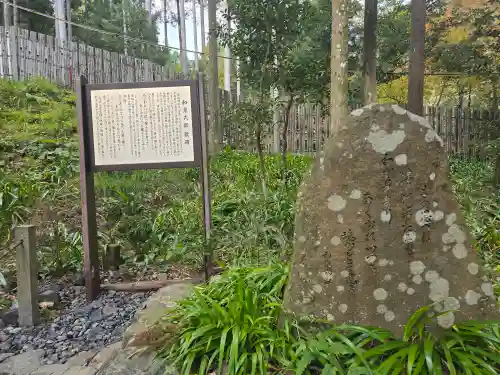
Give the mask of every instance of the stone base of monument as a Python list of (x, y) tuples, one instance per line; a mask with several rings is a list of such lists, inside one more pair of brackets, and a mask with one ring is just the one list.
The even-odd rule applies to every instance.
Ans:
[(440, 138), (424, 118), (415, 115), (396, 105), (375, 105), (353, 111), (344, 127), (327, 141), (324, 151), (319, 154), (309, 176), (305, 178), (299, 190), (295, 226), (296, 236), (291, 274), (285, 295), (285, 307), (297, 315), (306, 318), (315, 317), (337, 322), (386, 328), (399, 335), (411, 315), (421, 307), (433, 304), (434, 313), (446, 312), (437, 318), (438, 326), (448, 328), (458, 321), (496, 318), (498, 313), (492, 285), (483, 271), (459, 206), (453, 193), (448, 174), (447, 160)]

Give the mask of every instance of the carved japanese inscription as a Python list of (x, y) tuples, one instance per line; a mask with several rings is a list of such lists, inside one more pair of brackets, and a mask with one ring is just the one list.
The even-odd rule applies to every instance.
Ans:
[(459, 320), (495, 317), (498, 312), (491, 283), (482, 271), (459, 207), (452, 192), (441, 140), (424, 119), (397, 106), (380, 105), (354, 111), (345, 127), (328, 142), (300, 189), (297, 205), (295, 250), (290, 280), (285, 293), (285, 307), (300, 316), (324, 318), (341, 323), (345, 322), (385, 327), (401, 334), (404, 325), (412, 313), (422, 306), (433, 304), (433, 312), (448, 312), (437, 317), (438, 325), (446, 329)]

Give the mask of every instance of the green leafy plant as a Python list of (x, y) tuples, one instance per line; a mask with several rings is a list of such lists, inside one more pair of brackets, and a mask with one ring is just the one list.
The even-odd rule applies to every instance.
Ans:
[[(380, 344), (366, 351), (353, 361), (361, 366), (365, 360), (376, 374), (406, 374), (410, 375), (459, 374), (470, 375), (477, 374), (492, 375), (497, 374), (500, 369), (500, 322), (476, 322), (470, 321), (458, 324), (447, 330), (441, 330), (433, 333), (427, 328), (438, 316), (450, 313), (444, 311), (436, 316), (429, 314), (433, 306), (426, 306), (416, 311), (410, 318), (405, 326), (403, 339), (396, 339), (388, 332), (384, 333), (385, 338)], [(372, 337), (378, 339), (380, 335)]]
[(273, 358), (284, 356), (289, 341), (293, 339), (290, 326), (286, 323), (282, 330), (278, 329), (278, 317), (282, 310), (280, 298), (287, 279), (288, 267), (277, 264), (270, 267), (254, 269), (244, 267), (231, 269), (219, 278), (195, 290), (193, 296), (180, 303), (176, 309), (164, 319), (170, 324), (175, 323), (180, 329), (174, 344), (170, 348), (167, 344), (159, 355), (181, 368), (182, 374), (190, 374), (194, 372), (201, 374), (217, 369), (218, 373), (239, 374), (265, 374), (268, 369), (273, 367)]
[[(421, 307), (408, 320), (401, 339), (386, 329), (343, 324), (337, 325), (329, 321), (313, 318), (307, 320), (307, 327), (293, 320), (284, 318), (282, 304), (283, 289), (287, 279), (287, 267), (279, 263), (268, 267), (259, 268), (241, 267), (229, 269), (217, 279), (195, 289), (194, 293), (166, 315), (158, 332), (168, 332), (163, 339), (158, 355), (180, 369), (182, 374), (273, 374), (322, 375), (327, 374), (362, 375), (384, 375), (388, 374), (405, 375), (496, 375), (500, 368), (500, 322), (462, 322), (446, 330), (434, 328), (438, 317), (451, 312), (431, 314), (432, 306)], [(175, 327), (173, 333), (164, 327)]]

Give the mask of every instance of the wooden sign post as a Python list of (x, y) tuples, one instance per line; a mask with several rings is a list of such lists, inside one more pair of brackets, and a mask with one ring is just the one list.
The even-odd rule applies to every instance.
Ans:
[[(201, 167), (201, 176), (204, 226), (207, 246), (210, 235), (211, 211), (209, 181), (209, 171), (205, 122), (205, 112), (202, 75), (198, 80), (191, 80), (106, 84), (88, 84), (84, 76), (77, 81), (77, 105), (80, 140), (80, 176), (82, 207), (82, 223), (84, 254), (84, 273), (88, 300), (96, 299), (100, 291), (100, 284), (94, 180), (93, 173), (101, 171), (122, 171), (144, 169)], [(210, 277), (212, 260), (210, 254), (205, 253), (205, 275)]]

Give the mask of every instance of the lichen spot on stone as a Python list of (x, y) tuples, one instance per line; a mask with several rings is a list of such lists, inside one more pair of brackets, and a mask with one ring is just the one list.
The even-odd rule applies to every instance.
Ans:
[(340, 245), (341, 241), (341, 240), (338, 236), (334, 236), (334, 238), (333, 236), (330, 242), (332, 245), (336, 246)]
[(376, 256), (372, 255), (368, 256), (366, 256), (365, 259), (366, 263), (371, 264), (375, 263), (376, 259), (377, 259)]
[(419, 275), (414, 275), (412, 279), (413, 283), (417, 284), (421, 284), (423, 280), (421, 276)]
[(473, 290), (468, 290), (465, 296), (465, 300), (467, 304), (471, 306), (476, 305), (477, 305), (480, 298), (481, 298), (481, 294), (476, 292)]
[(341, 293), (344, 292), (345, 288), (343, 285), (338, 285), (336, 288), (337, 292)]
[(439, 273), (433, 270), (430, 270), (426, 272), (425, 276), (425, 280), (430, 283), (435, 282), (439, 277)]
[(305, 243), (306, 241), (306, 237), (304, 236), (299, 236), (298, 238), (298, 242), (301, 243)]
[(345, 270), (344, 270), (340, 272), (340, 275), (344, 278), (350, 277), (349, 276), (349, 271)]
[(321, 293), (323, 289), (321, 285), (317, 284), (314, 284), (312, 288), (315, 293)]
[(394, 320), (395, 318), (395, 313), (392, 311), (387, 311), (384, 315), (384, 320), (385, 318), (386, 322), (390, 322)]
[(407, 294), (409, 295), (413, 295), (415, 293), (415, 289), (414, 289), (410, 287), (410, 288), (407, 289)]
[(412, 243), (416, 240), (416, 232), (412, 231), (408, 231), (403, 234), (403, 243), (407, 244)]
[(404, 131), (400, 130), (397, 130), (389, 134), (384, 130), (380, 130), (376, 132), (370, 132), (366, 140), (372, 145), (373, 150), (379, 153), (384, 154), (388, 152), (393, 152), (404, 140), (406, 135)]
[(344, 220), (343, 215), (339, 214), (337, 216), (337, 221), (339, 224), (343, 224), (344, 222)]
[(451, 213), (446, 216), (446, 223), (449, 227), (450, 226), (457, 220), (457, 216), (456, 213)]
[(398, 115), (405, 115), (407, 112), (407, 110), (399, 106), (394, 104), (392, 107), (393, 111)]
[(355, 199), (357, 200), (361, 198), (361, 191), (358, 189), (353, 189), (349, 196), (350, 199)]
[(432, 212), (425, 209), (419, 209), (415, 214), (415, 220), (418, 225), (422, 227), (423, 226), (428, 225), (432, 222), (433, 218), (433, 214)]
[(346, 313), (348, 309), (348, 308), (347, 304), (340, 304), (338, 309), (340, 309), (338, 310), (342, 313)]
[(429, 179), (432, 181), (433, 181), (435, 180), (436, 176), (435, 172), (433, 172), (429, 175)]
[(438, 206), (438, 202), (433, 201), (432, 204), (433, 208), (437, 208)]
[(342, 211), (346, 206), (346, 200), (341, 196), (336, 194), (332, 194), (328, 199), (328, 208), (333, 211), (336, 212)]
[(330, 321), (334, 321), (335, 319), (334, 315), (330, 314), (327, 314), (327, 320)]
[(388, 296), (388, 294), (386, 290), (382, 288), (378, 288), (374, 290), (373, 295), (374, 299), (378, 301), (382, 301), (386, 299)]
[(391, 220), (391, 212), (388, 210), (382, 210), (380, 216), (381, 221), (385, 223), (389, 223)]
[(378, 305), (376, 309), (377, 309), (377, 313), (381, 314), (385, 314), (388, 310), (386, 306), (382, 304)]
[(443, 141), (433, 129), (428, 129), (424, 137), (426, 142), (429, 143), (435, 140), (436, 140), (439, 142), (440, 146), (443, 146)]
[(449, 281), (441, 277), (436, 280), (430, 284), (429, 288), (430, 290), (429, 297), (433, 302), (437, 302), (441, 301), (449, 296)]
[(419, 275), (423, 273), (426, 267), (424, 263), (421, 261), (412, 261), (410, 264), (410, 270), (411, 274), (415, 275)]
[(392, 279), (392, 275), (390, 274), (386, 274), (384, 277), (384, 281), (391, 281)]
[(333, 280), (334, 276), (334, 274), (330, 271), (323, 271), (319, 273), (321, 274), (320, 275), (321, 279), (325, 281), (325, 282), (329, 282)]
[(466, 239), (466, 235), (464, 231), (456, 224), (453, 224), (449, 226), (448, 232), (452, 237), (455, 242), (460, 243), (464, 243)]
[(397, 287), (398, 291), (403, 292), (405, 292), (407, 289), (408, 288), (406, 284), (402, 282), (403, 283), (399, 283)]
[(447, 313), (440, 315), (437, 317), (437, 321), (439, 326), (445, 329), (448, 329), (452, 327), (455, 321), (455, 317), (453, 313), (451, 312), (447, 312)]
[(458, 259), (463, 259), (468, 256), (468, 252), (464, 244), (462, 243), (458, 243), (454, 245), (452, 251), (454, 256)]
[(489, 282), (485, 283), (484, 282), (481, 286), (481, 289), (485, 295), (489, 297), (493, 297), (494, 296), (494, 292), (492, 284)]
[(442, 245), (444, 246), (442, 248), (443, 252), (448, 252), (450, 250), (450, 246), (446, 245)]
[(444, 217), (444, 213), (442, 211), (438, 210), (433, 213), (433, 220), (436, 222), (442, 220)]
[(314, 246), (316, 247), (320, 246), (321, 242), (319, 241), (315, 241)]
[(384, 267), (388, 265), (389, 263), (390, 262), (386, 259), (383, 258), (379, 260), (378, 264), (380, 267)]
[(405, 154), (399, 154), (394, 158), (395, 164), (399, 166), (406, 165), (407, 163), (407, 155)]
[(443, 302), (444, 310), (446, 311), (455, 310), (459, 310), (460, 308), (460, 303), (458, 299), (454, 297), (447, 297)]
[(361, 116), (362, 115), (364, 111), (363, 108), (358, 108), (360, 109), (353, 110), (351, 113), (352, 116), (357, 117)]
[(472, 262), (467, 265), (468, 272), (472, 275), (477, 275), (479, 271), (479, 265), (477, 263), (473, 262)]
[(380, 130), (380, 126), (375, 124), (373, 124), (370, 129), (374, 132), (375, 132), (379, 130)]

